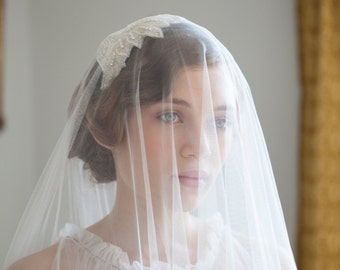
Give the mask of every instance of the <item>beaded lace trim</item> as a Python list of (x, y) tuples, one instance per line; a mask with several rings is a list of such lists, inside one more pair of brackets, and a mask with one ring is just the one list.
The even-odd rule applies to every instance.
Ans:
[(125, 67), (125, 61), (129, 56), (133, 47), (141, 48), (143, 41), (145, 37), (163, 38), (162, 28), (170, 26), (171, 23), (179, 22), (183, 18), (170, 15), (160, 15), (158, 16), (149, 17), (141, 19), (131, 24), (119, 31), (111, 34), (104, 39), (99, 46), (97, 52), (97, 56), (96, 58), (103, 72), (103, 78), (101, 84), (101, 89), (104, 90), (109, 86), (113, 79), (117, 77), (123, 67)]

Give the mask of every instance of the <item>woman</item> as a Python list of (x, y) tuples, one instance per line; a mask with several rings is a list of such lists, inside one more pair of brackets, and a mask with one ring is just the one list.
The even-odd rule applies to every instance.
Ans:
[(7, 259), (10, 269), (236, 269), (295, 269), (269, 159), (248, 86), (232, 57), (224, 47), (209, 31), (178, 16), (162, 15), (142, 19), (107, 37), (99, 46), (95, 62), (75, 92), (71, 102), (69, 119), (63, 133), (34, 193), (16, 234)]

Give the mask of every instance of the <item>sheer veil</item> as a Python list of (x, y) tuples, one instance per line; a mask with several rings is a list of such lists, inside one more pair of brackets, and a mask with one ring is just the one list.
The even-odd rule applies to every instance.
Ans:
[(106, 37), (99, 45), (96, 58), (75, 91), (70, 104), (68, 121), (38, 182), (18, 227), (6, 259), (5, 268), (22, 258), (28, 262), (41, 254), (48, 247), (55, 244), (56, 248), (51, 261), (50, 269), (269, 269), (296, 269), (266, 146), (248, 84), (230, 53), (208, 30), (181, 17), (170, 15), (159, 15), (139, 20)]

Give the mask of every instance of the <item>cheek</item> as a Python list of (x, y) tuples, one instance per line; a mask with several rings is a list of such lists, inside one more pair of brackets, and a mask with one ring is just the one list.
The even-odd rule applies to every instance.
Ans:
[(161, 134), (154, 130), (150, 130), (144, 134), (144, 140), (145, 150), (149, 171), (151, 173), (155, 173), (159, 174), (161, 173), (165, 173), (173, 167), (171, 166), (172, 160), (172, 152), (173, 154), (171, 135), (167, 134)]

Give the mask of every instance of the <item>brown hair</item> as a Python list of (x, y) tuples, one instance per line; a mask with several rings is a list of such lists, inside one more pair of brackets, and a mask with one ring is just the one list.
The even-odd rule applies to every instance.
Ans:
[[(107, 149), (118, 144), (123, 140), (125, 133), (125, 123), (129, 111), (135, 104), (137, 84), (139, 88), (139, 94), (138, 99), (141, 106), (157, 102), (169, 95), (172, 81), (179, 69), (185, 66), (195, 66), (216, 63), (220, 57), (217, 43), (209, 35), (207, 39), (207, 31), (198, 26), (180, 23), (163, 29), (164, 38), (158, 39), (147, 37), (145, 38), (141, 49), (134, 47), (121, 72), (113, 81), (108, 89), (100, 90), (101, 75), (87, 107), (85, 115), (70, 151), (69, 158), (78, 157), (84, 161), (86, 168), (90, 169), (92, 174), (98, 183), (110, 182), (116, 179), (115, 166), (111, 151)], [(96, 63), (92, 71), (99, 67)], [(91, 78), (93, 72), (89, 72)]]

